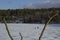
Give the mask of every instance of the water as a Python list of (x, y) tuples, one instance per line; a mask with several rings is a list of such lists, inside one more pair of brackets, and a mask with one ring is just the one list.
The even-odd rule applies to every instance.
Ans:
[[(23, 38), (23, 40), (38, 40), (39, 36), (44, 25), (45, 24), (14, 24), (10, 23), (12, 24), (8, 24), (8, 27), (10, 31), (12, 36), (14, 39), (15, 40), (20, 40), (19, 32), (22, 34)], [(42, 40), (60, 40), (60, 24), (49, 24), (46, 29), (42, 38)], [(5, 25), (4, 24), (0, 24), (0, 40), (10, 40), (10, 39), (5, 28)]]

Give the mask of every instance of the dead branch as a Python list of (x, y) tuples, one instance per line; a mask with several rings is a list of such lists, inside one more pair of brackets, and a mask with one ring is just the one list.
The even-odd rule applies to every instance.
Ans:
[(41, 39), (46, 28), (49, 23), (54, 17), (58, 15), (59, 14), (56, 14), (51, 17), (50, 18), (47, 22), (48, 23), (45, 23), (44, 27), (39, 37), (39, 40), (41, 40)]
[(9, 31), (6, 20), (5, 19), (4, 17), (3, 20), (6, 28), (6, 30), (11, 40), (13, 40), (13, 39)]
[(19, 31), (19, 34), (21, 38), (21, 40), (23, 40), (23, 37), (21, 33)]

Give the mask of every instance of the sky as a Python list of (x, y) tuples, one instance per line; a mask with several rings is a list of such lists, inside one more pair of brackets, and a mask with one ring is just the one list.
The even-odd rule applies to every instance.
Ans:
[(56, 7), (60, 7), (60, 0), (0, 0), (0, 9), (19, 9), (28, 8), (32, 8), (30, 9), (35, 8), (45, 8)]

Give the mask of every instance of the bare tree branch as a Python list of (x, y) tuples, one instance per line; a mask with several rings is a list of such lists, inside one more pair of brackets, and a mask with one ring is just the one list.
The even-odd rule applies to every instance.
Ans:
[(19, 32), (20, 37), (21, 35), (21, 40), (23, 40), (23, 37), (21, 33)]
[(13, 40), (13, 39), (9, 31), (5, 18), (3, 18), (4, 23), (6, 28), (6, 30), (11, 40)]
[(39, 40), (41, 40), (41, 39), (46, 28), (49, 23), (54, 17), (58, 15), (59, 14), (56, 14), (51, 17), (50, 18), (47, 22), (48, 23), (45, 23), (44, 27), (39, 37)]

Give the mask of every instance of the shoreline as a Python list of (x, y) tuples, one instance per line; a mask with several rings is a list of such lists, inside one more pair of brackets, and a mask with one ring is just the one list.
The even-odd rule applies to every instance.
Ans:
[[(43, 23), (6, 23), (9, 24), (45, 24)], [(48, 23), (51, 24), (60, 24), (60, 23)], [(4, 24), (5, 23), (0, 23), (0, 24)]]

